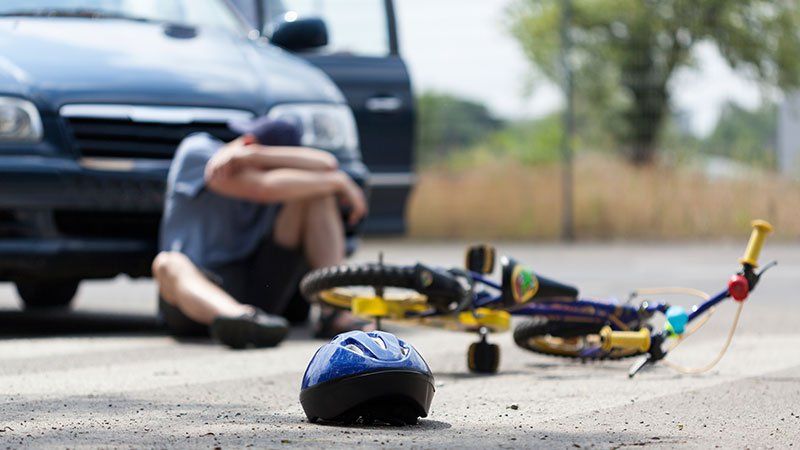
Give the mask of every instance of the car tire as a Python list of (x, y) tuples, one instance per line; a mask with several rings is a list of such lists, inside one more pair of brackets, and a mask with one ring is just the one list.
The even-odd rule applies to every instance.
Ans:
[(80, 280), (43, 280), (37, 281), (16, 282), (16, 287), (17, 291), (27, 310), (68, 308), (76, 293), (80, 284)]

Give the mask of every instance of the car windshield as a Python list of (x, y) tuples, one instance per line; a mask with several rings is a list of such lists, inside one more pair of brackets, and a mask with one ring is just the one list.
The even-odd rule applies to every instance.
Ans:
[(0, 5), (0, 16), (68, 17), (79, 17), (95, 19), (123, 19), (174, 23), (195, 26), (209, 26), (223, 28), (238, 32), (244, 32), (246, 27), (225, 0), (1, 0)]

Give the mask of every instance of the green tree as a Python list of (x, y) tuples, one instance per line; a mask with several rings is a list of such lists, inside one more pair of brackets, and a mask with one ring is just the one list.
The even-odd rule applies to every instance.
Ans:
[(533, 165), (558, 161), (560, 154), (560, 145), (563, 135), (563, 129), (560, 115), (552, 114), (538, 119), (513, 122), (491, 135), (483, 143), (495, 154), (510, 156), (525, 164)]
[(495, 118), (485, 106), (479, 103), (446, 94), (427, 92), (418, 97), (417, 101), (418, 115), (418, 159), (423, 163), (443, 159), (455, 151), (467, 148), (485, 138), (490, 134), (501, 127), (502, 122)]
[[(573, 67), (578, 113), (602, 122), (617, 137), (635, 164), (649, 164), (656, 156), (659, 133), (669, 113), (671, 78), (678, 68), (692, 64), (692, 50), (700, 42), (712, 42), (733, 68), (751, 75), (767, 86), (790, 88), (800, 85), (800, 5), (797, 0), (573, 0), (573, 13), (569, 32), (574, 44), (569, 59)], [(527, 56), (541, 74), (553, 81), (561, 79), (562, 71), (559, 61), (561, 42), (559, 37), (562, 0), (515, 0), (509, 10), (510, 30), (521, 44)]]
[(778, 115), (777, 106), (772, 103), (766, 103), (756, 110), (750, 111), (730, 102), (723, 109), (718, 123), (711, 135), (700, 144), (700, 148), (704, 153), (724, 156), (741, 161), (769, 167), (774, 166), (776, 161), (775, 146), (775, 137)]

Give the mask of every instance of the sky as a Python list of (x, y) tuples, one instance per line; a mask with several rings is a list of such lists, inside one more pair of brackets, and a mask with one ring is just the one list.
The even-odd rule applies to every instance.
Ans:
[[(512, 0), (395, 0), (399, 25), (401, 51), (409, 66), (416, 92), (432, 90), (460, 95), (486, 103), (497, 116), (508, 118), (536, 117), (558, 110), (562, 104), (562, 96), (557, 86), (545, 82), (536, 84), (529, 95), (523, 95), (530, 80), (530, 67), (520, 48), (507, 32), (504, 23), (505, 13)], [(708, 134), (716, 124), (721, 106), (731, 100), (747, 108), (755, 108), (761, 103), (761, 92), (756, 84), (734, 73), (712, 45), (702, 44), (696, 50), (697, 64), (695, 68), (680, 71), (673, 79), (674, 107), (688, 116), (690, 129), (699, 135)]]

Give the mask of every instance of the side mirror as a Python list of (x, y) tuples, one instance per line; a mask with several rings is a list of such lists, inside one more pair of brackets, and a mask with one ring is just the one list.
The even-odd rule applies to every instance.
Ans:
[(289, 51), (301, 51), (326, 46), (328, 43), (328, 32), (327, 27), (324, 21), (318, 18), (305, 18), (292, 21), (280, 22), (274, 26), (270, 40), (272, 44)]

